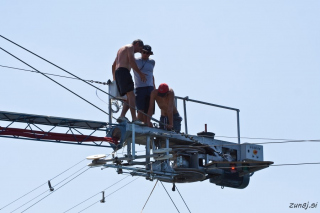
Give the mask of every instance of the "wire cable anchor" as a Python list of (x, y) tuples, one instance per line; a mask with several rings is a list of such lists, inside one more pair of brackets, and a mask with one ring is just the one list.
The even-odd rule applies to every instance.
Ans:
[(54, 189), (51, 184), (50, 180), (48, 180), (48, 184), (50, 191), (54, 191)]
[(101, 198), (100, 203), (105, 203), (105, 193), (106, 192), (102, 191), (102, 200)]

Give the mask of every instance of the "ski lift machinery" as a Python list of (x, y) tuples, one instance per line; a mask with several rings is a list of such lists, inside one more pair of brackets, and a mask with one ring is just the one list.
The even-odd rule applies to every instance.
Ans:
[[(88, 166), (93, 167), (112, 168), (116, 168), (118, 174), (128, 173), (134, 176), (141, 176), (151, 181), (156, 179), (170, 183), (188, 183), (208, 180), (212, 183), (224, 187), (228, 187), (242, 189), (248, 186), (250, 178), (254, 172), (269, 167), (273, 162), (263, 160), (263, 145), (244, 143), (240, 143), (239, 109), (218, 105), (176, 96), (175, 103), (179, 99), (183, 101), (185, 133), (178, 133), (157, 128), (152, 128), (127, 122), (117, 123), (112, 123), (112, 102), (115, 95), (115, 84), (108, 80), (109, 94), (109, 122), (104, 122), (37, 115), (0, 111), (0, 122), (10, 122), (6, 127), (0, 127), (0, 137), (41, 141), (69, 144), (92, 146), (108, 147), (114, 150), (111, 158), (107, 159), (105, 154), (92, 155), (86, 158), (92, 161)], [(214, 139), (214, 134), (206, 131), (193, 135), (188, 135), (186, 103), (188, 101), (234, 111), (235, 111), (237, 116), (237, 127), (238, 143)], [(136, 145), (141, 145), (145, 146), (145, 152), (141, 155), (136, 155)], [(122, 157), (118, 157), (114, 154), (119, 150), (126, 149), (126, 154)], [(24, 123), (27, 125), (24, 129), (18, 128), (12, 128), (15, 123)], [(67, 129), (66, 133), (54, 133), (53, 131), (58, 128)], [(100, 130), (107, 137), (97, 137), (93, 135)], [(90, 134), (84, 134), (80, 132), (81, 130), (90, 131)], [(49, 126), (51, 130), (45, 131), (43, 126)]]
[[(106, 168), (116, 168), (118, 173), (129, 173), (133, 176), (141, 176), (151, 181), (155, 179), (166, 182), (173, 183), (187, 183), (207, 180), (222, 187), (229, 187), (242, 189), (248, 186), (250, 178), (254, 172), (269, 167), (273, 162), (263, 160), (263, 146), (254, 144), (244, 143), (240, 144), (240, 138), (239, 109), (218, 105), (176, 96), (175, 101), (176, 106), (178, 98), (183, 101), (185, 133), (177, 133), (156, 128), (152, 128), (127, 122), (123, 122), (119, 124), (112, 124), (112, 99), (109, 95), (109, 124), (106, 137), (110, 137), (117, 143), (111, 144), (115, 152), (116, 151), (126, 146), (126, 155), (123, 157), (113, 157), (110, 159), (105, 159), (105, 155), (94, 155), (87, 158), (93, 162), (88, 166), (94, 166)], [(186, 101), (188, 101), (220, 108), (228, 110), (236, 111), (237, 119), (237, 125), (238, 143), (235, 143), (214, 139), (214, 133), (208, 132), (206, 126), (204, 131), (195, 135), (188, 135)], [(141, 145), (145, 146), (145, 151), (144, 155), (136, 155), (136, 145)], [(116, 94), (114, 83), (109, 81), (109, 94)]]

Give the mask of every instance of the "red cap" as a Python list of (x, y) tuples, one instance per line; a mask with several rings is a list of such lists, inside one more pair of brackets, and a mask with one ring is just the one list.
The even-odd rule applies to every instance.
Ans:
[(165, 83), (163, 83), (159, 85), (158, 91), (158, 95), (163, 96), (169, 91), (169, 88), (167, 84)]

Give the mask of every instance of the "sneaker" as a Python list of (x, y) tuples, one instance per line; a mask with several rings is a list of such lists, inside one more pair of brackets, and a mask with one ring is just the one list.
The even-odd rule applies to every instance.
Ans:
[(127, 122), (129, 122), (128, 118), (124, 117), (119, 117), (117, 120), (118, 123)]
[(145, 125), (145, 123), (139, 120), (136, 120), (132, 122), (135, 124), (140, 125)]

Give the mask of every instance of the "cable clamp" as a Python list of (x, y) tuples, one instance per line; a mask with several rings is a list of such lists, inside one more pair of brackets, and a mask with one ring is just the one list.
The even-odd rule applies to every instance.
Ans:
[(50, 191), (54, 191), (54, 189), (51, 185), (50, 179), (49, 181), (48, 179), (48, 184)]
[(173, 184), (172, 191), (175, 191), (176, 187), (174, 182)]
[(100, 203), (105, 203), (105, 195), (103, 190), (102, 193), (102, 200), (101, 198)]

